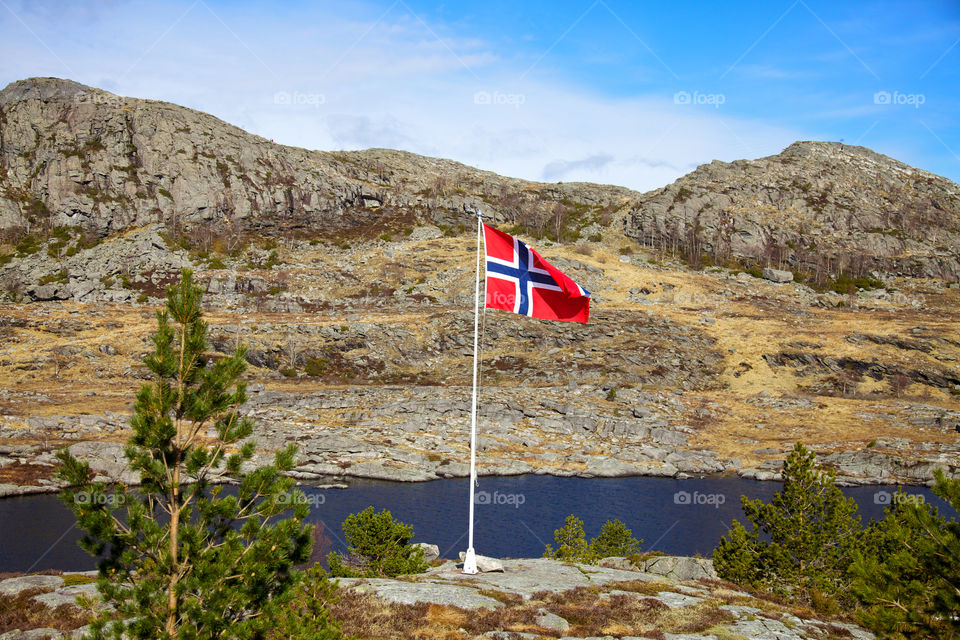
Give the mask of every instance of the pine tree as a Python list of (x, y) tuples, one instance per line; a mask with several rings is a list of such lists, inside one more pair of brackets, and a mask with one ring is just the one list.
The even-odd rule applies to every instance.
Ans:
[(329, 580), (326, 572), (318, 565), (313, 565), (305, 574), (296, 587), (291, 601), (278, 608), (273, 616), (272, 632), (267, 636), (272, 640), (339, 640), (343, 637), (338, 621), (332, 618), (330, 609), (339, 599), (336, 582)]
[(639, 552), (642, 541), (632, 537), (632, 531), (628, 528), (618, 518), (605, 522), (598, 537), (594, 538), (589, 545), (593, 555), (597, 560), (607, 557), (628, 557)]
[(347, 557), (335, 552), (328, 554), (327, 561), (332, 575), (343, 577), (393, 577), (398, 575), (420, 573), (428, 568), (423, 558), (423, 548), (409, 544), (414, 534), (412, 527), (394, 519), (387, 509), (376, 514), (372, 505), (360, 512), (348, 515), (342, 525), (348, 546)]
[(583, 526), (583, 521), (572, 514), (566, 518), (564, 526), (553, 533), (557, 546), (555, 550), (552, 545), (546, 545), (544, 557), (590, 564), (595, 564), (604, 557), (626, 557), (638, 553), (642, 541), (632, 537), (632, 531), (617, 519), (605, 521), (599, 535), (588, 542)]
[(802, 601), (818, 600), (820, 596), (843, 597), (847, 590), (847, 570), (861, 533), (860, 521), (854, 499), (846, 498), (835, 485), (835, 472), (818, 466), (813, 453), (798, 442), (783, 465), (783, 487), (768, 504), (742, 496), (741, 501), (746, 519), (753, 526), (748, 529), (735, 520), (727, 537), (721, 539), (713, 557), (718, 574), (724, 579), (775, 592)]
[(547, 544), (544, 553), (544, 557), (570, 561), (589, 562), (593, 560), (591, 551), (583, 527), (583, 521), (572, 514), (566, 518), (564, 526), (553, 533), (557, 547), (556, 551), (551, 545)]
[[(154, 349), (144, 360), (154, 379), (137, 393), (131, 425), (133, 432), (125, 450), (130, 469), (139, 476), (140, 487), (137, 491), (93, 481), (89, 466), (63, 450), (58, 475), (72, 486), (63, 495), (78, 519), (83, 549), (100, 558), (98, 587), (104, 601), (114, 607), (115, 613), (106, 612), (93, 623), (93, 638), (261, 638), (271, 612), (289, 600), (297, 576), (292, 567), (309, 558), (310, 528), (302, 522), (307, 514), (306, 499), (281, 472), (293, 468), (295, 448), (277, 452), (274, 463), (241, 474), (241, 465), (251, 460), (255, 445), (248, 440), (254, 423), (237, 410), (246, 400), (245, 383), (239, 379), (245, 368), (245, 348), (239, 347), (232, 356), (215, 359), (206, 355), (206, 326), (201, 313), (201, 289), (194, 286), (191, 271), (185, 270), (178, 285), (168, 287), (166, 308), (157, 312), (158, 329), (153, 337)], [(235, 496), (223, 491), (217, 483), (228, 478), (240, 479)], [(292, 508), (292, 518), (281, 519)]]
[[(853, 579), (851, 589), (864, 606), (857, 614), (863, 623), (885, 637), (899, 639), (960, 638), (960, 523), (945, 520), (935, 507), (898, 493), (884, 520), (871, 524), (865, 535), (862, 549), (856, 553), (851, 572)], [(935, 493), (949, 502), (955, 510), (960, 510), (960, 479), (948, 480), (939, 468), (935, 473)]]

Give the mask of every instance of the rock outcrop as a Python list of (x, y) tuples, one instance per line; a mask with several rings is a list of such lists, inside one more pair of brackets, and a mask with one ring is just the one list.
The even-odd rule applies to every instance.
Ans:
[[(797, 142), (778, 155), (758, 159), (706, 164), (671, 185), (643, 194), (619, 187), (584, 183), (537, 183), (507, 178), (450, 161), (383, 149), (349, 152), (321, 152), (279, 145), (200, 112), (164, 102), (122, 97), (68, 80), (35, 77), (13, 83), (0, 92), (0, 230), (74, 226), (101, 237), (157, 222), (179, 229), (208, 225), (223, 231), (313, 235), (374, 228), (391, 219), (419, 220), (454, 226), (468, 223), (473, 212), (481, 209), (493, 219), (568, 238), (595, 236), (612, 225), (636, 241), (683, 253), (698, 263), (705, 254), (721, 264), (733, 260), (785, 266), (820, 279), (838, 274), (899, 273), (956, 280), (960, 275), (960, 187), (948, 180), (860, 147), (824, 142)], [(56, 298), (64, 292), (46, 289), (40, 295)]]
[(0, 95), (0, 230), (45, 222), (58, 226), (78, 226), (103, 236), (158, 221), (182, 225), (211, 223), (267, 233), (324, 231), (331, 234), (397, 215), (419, 214), (439, 222), (462, 223), (480, 207), (493, 216), (515, 217), (522, 206), (540, 208), (566, 199), (599, 207), (616, 206), (633, 193), (626, 189), (585, 184), (538, 185), (502, 177), (453, 162), (384, 149), (329, 153), (284, 146), (251, 134), (204, 113), (163, 102), (122, 97), (71, 81), (54, 78), (34, 78), (12, 83)]
[[(707, 640), (725, 637), (755, 640), (812, 640), (829, 636), (873, 640), (874, 635), (842, 619), (813, 617), (748, 593), (731, 590), (729, 584), (713, 580), (666, 577), (632, 569), (623, 570), (544, 559), (505, 560), (502, 572), (467, 576), (461, 573), (457, 565), (448, 561), (421, 574), (397, 578), (339, 579), (340, 596), (349, 598), (358, 610), (376, 607), (379, 616), (397, 615), (397, 621), (414, 617), (420, 620), (419, 634), (424, 637), (440, 637), (443, 632), (430, 626), (431, 622), (471, 615), (471, 629), (460, 629), (460, 637), (505, 640), (545, 637), (596, 638), (605, 624), (617, 629), (618, 638), (656, 637)], [(61, 576), (24, 576), (0, 580), (0, 594), (16, 595), (30, 589), (34, 601), (48, 607), (82, 607), (79, 595), (96, 601), (97, 592), (90, 573), (70, 575), (71, 580), (82, 584), (66, 587)], [(0, 636), (4, 640), (25, 640), (35, 638), (81, 637), (90, 627), (83, 627), (63, 634), (54, 629), (12, 630)], [(339, 618), (349, 628), (351, 611)], [(694, 558), (674, 558), (681, 563)]]
[(692, 260), (699, 261), (704, 254), (720, 264), (733, 260), (750, 261), (762, 264), (784, 265), (814, 277), (844, 273), (860, 276), (872, 271), (957, 280), (960, 274), (960, 187), (951, 181), (861, 147), (829, 142), (796, 142), (776, 156), (730, 162), (713, 161), (661, 189), (644, 194), (624, 218), (624, 233), (644, 244), (682, 251)]

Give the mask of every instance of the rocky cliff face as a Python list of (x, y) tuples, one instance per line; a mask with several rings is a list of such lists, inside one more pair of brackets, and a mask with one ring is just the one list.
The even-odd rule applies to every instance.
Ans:
[(341, 230), (395, 215), (413, 215), (449, 223), (463, 222), (478, 208), (512, 218), (523, 208), (574, 197), (599, 208), (625, 200), (629, 190), (591, 185), (532, 185), (454, 163), (391, 150), (329, 153), (283, 146), (248, 133), (208, 115), (167, 103), (121, 97), (67, 80), (40, 78), (14, 82), (0, 93), (0, 181), (4, 197), (0, 199), (0, 228), (25, 227), (47, 223), (56, 226), (79, 226), (103, 236), (152, 222), (204, 223), (229, 221), (245, 229), (280, 231)]
[(338, 234), (352, 230), (382, 228), (395, 219), (453, 226), (466, 223), (477, 208), (499, 221), (522, 226), (528, 234), (570, 241), (594, 236), (611, 227), (642, 243), (684, 255), (691, 261), (737, 262), (786, 267), (822, 279), (839, 274), (898, 273), (955, 280), (960, 276), (960, 188), (954, 183), (862, 148), (831, 143), (797, 142), (778, 155), (752, 161), (712, 162), (665, 187), (643, 195), (620, 187), (580, 183), (548, 184), (509, 179), (453, 162), (384, 149), (330, 153), (283, 146), (248, 133), (208, 115), (168, 103), (122, 97), (67, 80), (38, 77), (13, 83), (0, 92), (0, 231), (79, 227), (100, 237), (154, 222), (183, 226), (226, 225), (263, 234)]
[(624, 219), (624, 232), (642, 243), (684, 253), (693, 262), (705, 255), (720, 263), (737, 260), (784, 266), (816, 278), (843, 273), (859, 276), (872, 271), (956, 280), (960, 274), (960, 189), (955, 183), (861, 147), (825, 142), (797, 142), (779, 154), (751, 161), (713, 162), (702, 166), (669, 186), (643, 195)]

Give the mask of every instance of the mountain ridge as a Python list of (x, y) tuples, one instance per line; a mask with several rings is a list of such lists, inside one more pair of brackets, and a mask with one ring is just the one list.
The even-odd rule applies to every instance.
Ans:
[(840, 275), (907, 275), (956, 281), (960, 276), (960, 188), (953, 182), (865, 148), (829, 142), (797, 141), (778, 154), (756, 159), (706, 163), (668, 185), (643, 193), (614, 185), (534, 182), (502, 176), (450, 160), (379, 148), (356, 151), (320, 151), (276, 144), (205, 113), (166, 102), (122, 97), (69, 80), (36, 77), (12, 83), (0, 92), (0, 230), (11, 234), (75, 226), (101, 237), (156, 222), (175, 227), (229, 224), (259, 234), (330, 235), (385, 229), (418, 221), (452, 227), (466, 225), (479, 208), (492, 220), (537, 238), (569, 242), (610, 232), (682, 258), (692, 265), (773, 266), (794, 270), (801, 280), (822, 284)]

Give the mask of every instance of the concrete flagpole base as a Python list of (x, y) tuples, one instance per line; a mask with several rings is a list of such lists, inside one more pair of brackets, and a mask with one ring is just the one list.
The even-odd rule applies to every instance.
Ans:
[(466, 552), (463, 564), (462, 573), (472, 575), (478, 573), (475, 550), (471, 547)]

